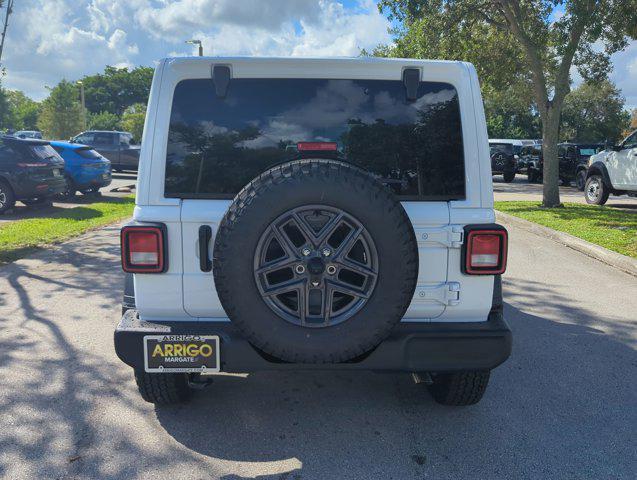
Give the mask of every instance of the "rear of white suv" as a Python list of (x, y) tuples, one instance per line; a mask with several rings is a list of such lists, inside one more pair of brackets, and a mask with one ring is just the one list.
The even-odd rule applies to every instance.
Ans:
[(438, 402), (463, 406), (480, 400), (492, 370), (510, 355), (511, 334), (502, 316), (500, 277), (506, 267), (507, 233), (494, 222), (490, 159), (483, 109), (476, 73), (471, 65), (457, 62), (363, 59), (316, 59), (192, 58), (162, 60), (153, 81), (141, 153), (135, 221), (121, 231), (123, 268), (135, 277), (127, 283), (127, 309), (114, 337), (119, 357), (133, 368), (144, 399), (160, 404), (185, 399), (193, 386), (215, 372), (247, 372), (266, 369), (363, 369), (410, 372), (425, 380)]

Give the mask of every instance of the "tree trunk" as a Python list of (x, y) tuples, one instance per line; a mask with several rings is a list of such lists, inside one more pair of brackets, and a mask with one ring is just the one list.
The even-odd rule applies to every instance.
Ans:
[[(6, 7), (5, 17), (3, 29), (1, 36), (0, 45), (0, 64), (1, 61), (5, 40), (8, 24), (9, 17), (12, 12), (13, 4), (13, 0), (9, 0)], [(0, 2), (0, 7), (2, 7), (2, 2)]]
[(543, 206), (549, 208), (560, 206), (559, 183), (559, 170), (558, 149), (557, 145), (558, 141), (559, 130), (560, 110), (559, 106), (550, 105), (547, 109), (543, 117), (542, 122), (543, 144), (542, 143), (543, 166)]

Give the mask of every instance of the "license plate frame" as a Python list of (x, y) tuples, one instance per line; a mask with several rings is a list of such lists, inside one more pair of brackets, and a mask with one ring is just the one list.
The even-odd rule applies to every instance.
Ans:
[[(216, 335), (185, 335), (165, 334), (163, 335), (147, 335), (143, 336), (144, 360), (144, 368), (147, 373), (214, 373), (220, 371), (220, 338)], [(175, 355), (175, 345), (182, 345), (179, 349), (180, 355)], [(201, 350), (204, 345), (211, 347), (203, 352)], [(210, 355), (204, 354), (210, 350)], [(166, 358), (175, 359), (166, 361)], [(164, 347), (171, 346), (169, 350)]]

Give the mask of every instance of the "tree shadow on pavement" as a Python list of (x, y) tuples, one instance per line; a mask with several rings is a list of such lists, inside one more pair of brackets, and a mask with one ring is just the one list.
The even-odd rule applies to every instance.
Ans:
[[(131, 370), (119, 361), (112, 350), (112, 330), (120, 308), (123, 279), (117, 260), (118, 245), (77, 241), (62, 246), (53, 253), (49, 252), (0, 268), (0, 280), (3, 292), (0, 308), (0, 478), (80, 478), (111, 479), (132, 478), (140, 468), (140, 458), (157, 468), (166, 467), (170, 461), (164, 453), (140, 445), (139, 434), (152, 438), (152, 429), (142, 421), (133, 426), (118, 415), (123, 411), (131, 418), (142, 419), (152, 411), (140, 398), (132, 383)], [(103, 325), (96, 321), (95, 315), (103, 315)]]
[[(158, 407), (155, 414), (167, 432), (188, 449), (209, 457), (247, 463), (300, 462), (301, 466), (284, 474), (265, 475), (260, 478), (419, 478), (426, 474), (434, 478), (461, 477), (476, 478), (631, 478), (634, 471), (633, 431), (637, 421), (635, 409), (637, 394), (631, 379), (637, 378), (637, 352), (630, 347), (630, 332), (635, 326), (616, 326), (608, 333), (592, 325), (598, 322), (597, 313), (585, 311), (540, 283), (516, 281), (527, 293), (526, 299), (550, 305), (550, 313), (560, 321), (541, 318), (507, 303), (505, 313), (515, 335), (512, 359), (494, 371), (489, 389), (479, 405), (463, 408), (444, 407), (433, 402), (422, 385), (414, 385), (408, 375), (343, 372), (261, 372), (244, 377), (218, 376), (210, 388), (196, 396), (187, 407)], [(229, 476), (224, 478), (253, 478), (252, 474), (244, 476)]]
[(112, 334), (121, 297), (122, 275), (119, 269), (116, 241), (92, 241), (89, 235), (49, 253), (0, 268), (0, 477), (110, 479), (147, 478), (304, 479), (415, 478), (634, 478), (634, 427), (637, 423), (635, 324), (587, 309), (543, 283), (508, 277), (505, 282), (505, 315), (514, 333), (513, 357), (493, 372), (491, 384), (483, 401), (474, 407), (454, 408), (436, 405), (421, 384), (415, 386), (407, 374), (377, 374), (370, 372), (261, 372), (246, 376), (220, 375), (188, 404), (154, 408), (141, 400), (134, 386), (131, 369), (120, 363), (112, 349)]

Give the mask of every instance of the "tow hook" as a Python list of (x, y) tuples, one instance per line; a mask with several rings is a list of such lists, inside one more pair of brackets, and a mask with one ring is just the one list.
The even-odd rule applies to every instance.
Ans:
[(213, 382), (213, 378), (202, 378), (199, 373), (193, 375), (188, 379), (188, 383), (191, 388), (198, 390), (202, 390), (210, 386)]
[(412, 372), (412, 378), (414, 381), (414, 383), (419, 384), (423, 383), (427, 385), (431, 385), (433, 384), (433, 380), (431, 376), (428, 372)]

